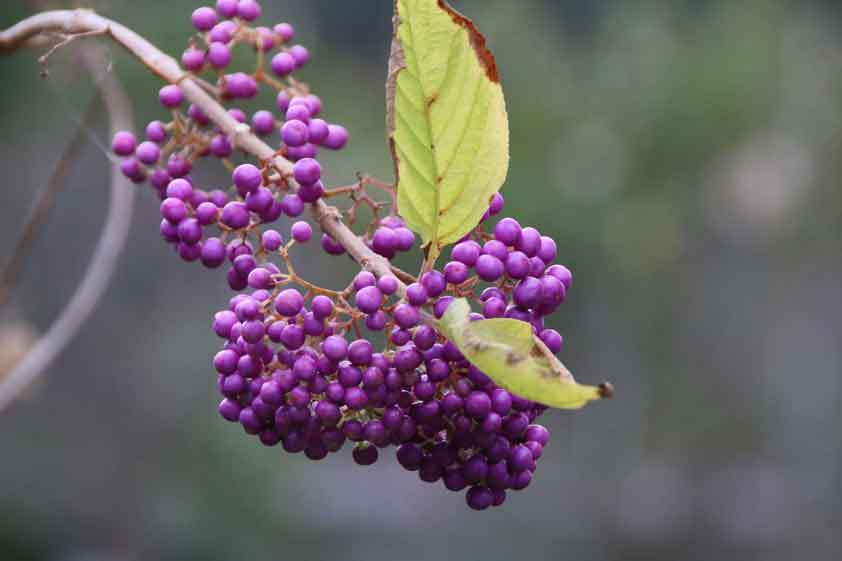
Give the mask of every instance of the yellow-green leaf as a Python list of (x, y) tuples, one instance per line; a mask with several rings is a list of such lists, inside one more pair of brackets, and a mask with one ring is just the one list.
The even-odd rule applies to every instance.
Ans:
[(472, 322), (469, 318), (470, 306), (466, 299), (458, 299), (451, 303), (439, 323), (439, 330), (457, 346), (467, 359), (500, 386), (522, 397), (550, 406), (562, 409), (578, 409), (593, 400), (611, 396), (613, 391), (612, 385), (588, 386), (578, 384), (568, 370), (533, 333), (528, 323), (512, 319), (490, 319)]
[(509, 136), (507, 114), (494, 58), (485, 46), (485, 40), (470, 20), (458, 13), (443, 0), (395, 0), (394, 32), (387, 89), (387, 121), (390, 144), (395, 162), (400, 213), (411, 228), (420, 234), (434, 260), (443, 247), (460, 239), (478, 224), (493, 194), (499, 190), (507, 175), (509, 158)]

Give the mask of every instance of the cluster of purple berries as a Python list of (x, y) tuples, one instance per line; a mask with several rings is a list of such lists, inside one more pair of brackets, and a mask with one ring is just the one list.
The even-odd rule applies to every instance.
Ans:
[[(297, 182), (297, 190), (290, 189), (288, 179), (246, 163), (233, 168), (231, 185), (224, 189), (204, 190), (195, 184), (190, 174), (196, 160), (212, 155), (229, 165), (235, 149), (230, 139), (215, 127), (198, 106), (190, 105), (185, 114), (180, 111), (185, 96), (178, 85), (166, 85), (159, 92), (161, 105), (172, 110), (173, 118), (171, 122), (151, 121), (146, 128), (145, 140), (139, 143), (134, 133), (123, 131), (114, 136), (112, 146), (114, 153), (124, 158), (120, 167), (127, 177), (139, 183), (148, 179), (162, 200), (160, 234), (185, 261), (198, 261), (212, 269), (229, 262), (228, 281), (233, 290), (271, 286), (270, 276), (280, 272), (271, 262), (252, 275), (260, 258), (278, 251), (284, 246), (284, 238), (278, 231), (264, 228), (284, 216), (294, 218), (301, 215), (307, 203), (318, 201), (324, 193), (321, 166), (315, 158), (320, 147), (341, 150), (349, 140), (346, 128), (318, 118), (322, 111), (322, 100), (309, 92), (306, 85), (292, 79), (292, 73), (310, 60), (309, 52), (301, 45), (286, 46), (294, 37), (294, 27), (284, 22), (272, 28), (249, 26), (261, 13), (260, 4), (252, 0), (218, 0), (215, 10), (204, 6), (193, 11), (192, 22), (203, 44), (201, 50), (193, 41), (182, 57), (184, 67), (195, 74), (205, 71), (217, 73), (220, 103), (257, 96), (261, 82), (277, 90), (276, 104), (284, 120), (278, 121), (273, 111), (261, 110), (254, 113), (250, 121), (251, 131), (266, 138), (278, 130), (281, 142), (279, 152), (294, 162), (292, 177)], [(231, 61), (231, 49), (238, 44), (251, 44), (261, 55), (278, 50), (272, 59), (272, 70), (278, 77), (287, 79), (286, 85), (264, 76), (260, 67), (254, 75), (224, 73)], [(305, 222), (298, 222), (292, 227), (291, 238), (300, 243), (309, 241), (313, 231)], [(241, 123), (248, 123), (246, 113), (236, 107), (228, 107), (229, 114)]]
[[(516, 221), (505, 217), (496, 224), (493, 236), (478, 229), (452, 249), (451, 260), (442, 271), (430, 270), (397, 297), (399, 281), (390, 274), (379, 278), (365, 271), (358, 274), (346, 291), (333, 298), (309, 290), (306, 294), (285, 285), (233, 297), (228, 308), (217, 313), (212, 328), (226, 342), (214, 361), (222, 396), (218, 411), (227, 420), (236, 422), (266, 445), (280, 444), (289, 453), (301, 452), (316, 461), (340, 449), (347, 440), (355, 443), (353, 457), (358, 464), (369, 465), (377, 460), (383, 447), (396, 446), (398, 462), (426, 482), (441, 482), (450, 491), (466, 491), (467, 505), (478, 510), (504, 503), (507, 491), (527, 488), (549, 437), (547, 429), (534, 422), (546, 407), (509, 393), (468, 362), (455, 345), (445, 339), (425, 316), (441, 317), (454, 297), (466, 296), (480, 303), (482, 312), (471, 315), (473, 320), (507, 316), (528, 323), (554, 353), (559, 351), (563, 340), (557, 332), (543, 327), (543, 317), (558, 308), (573, 280), (568, 268), (555, 264), (555, 243), (532, 228), (521, 228)], [(387, 332), (387, 347), (379, 353), (371, 341), (377, 332)], [(396, 231), (406, 227), (398, 217), (389, 217), (380, 227)], [(489, 214), (502, 210), (502, 196), (494, 197)]]
[[(280, 153), (293, 162), (294, 187), (287, 177), (248, 163), (232, 165), (233, 144), (196, 105), (181, 111), (185, 96), (177, 84), (163, 87), (158, 98), (173, 114), (171, 122), (149, 122), (143, 143), (128, 131), (116, 134), (112, 143), (126, 176), (139, 183), (148, 179), (162, 199), (160, 233), (185, 261), (198, 261), (209, 268), (227, 267), (228, 285), (239, 293), (214, 317), (213, 330), (225, 343), (213, 360), (222, 399), (218, 413), (267, 445), (319, 460), (353, 442), (353, 459), (360, 465), (373, 465), (384, 448), (395, 446), (398, 463), (427, 483), (440, 481), (450, 491), (465, 491), (468, 506), (480, 510), (504, 503), (507, 491), (527, 488), (550, 435), (546, 428), (534, 423), (546, 407), (509, 393), (472, 365), (434, 326), (455, 297), (469, 298), (479, 310), (471, 320), (505, 317), (527, 322), (553, 353), (561, 351), (562, 335), (544, 326), (544, 318), (558, 309), (573, 281), (569, 269), (554, 263), (557, 251), (552, 239), (507, 217), (498, 221), (491, 232), (484, 231), (488, 220), (503, 211), (503, 196), (495, 194), (480, 225), (452, 248), (449, 262), (440, 270), (429, 270), (407, 287), (394, 276), (360, 272), (343, 291), (320, 288), (292, 273), (288, 249), (312, 240), (313, 228), (304, 220), (293, 223), (288, 238), (269, 226), (282, 216), (299, 217), (307, 204), (318, 201), (324, 193), (317, 153), (320, 147), (339, 150), (349, 141), (346, 129), (320, 119), (322, 101), (290, 76), (311, 58), (306, 48), (291, 44), (295, 30), (286, 22), (270, 28), (249, 25), (261, 15), (260, 5), (255, 0), (218, 0), (215, 7), (195, 9), (191, 21), (199, 33), (181, 57), (183, 66), (193, 74), (215, 73), (220, 104), (255, 97), (264, 83), (277, 91), (276, 103), (282, 119), (269, 110), (255, 112), (250, 121), (241, 109), (229, 106), (229, 114), (263, 138), (279, 132)], [(394, 214), (374, 222), (360, 238), (374, 252), (388, 259), (416, 247), (415, 234)], [(231, 169), (231, 185), (219, 190), (201, 190), (190, 177), (194, 162), (212, 154)], [(258, 52), (258, 69), (255, 73), (230, 72), (231, 50), (237, 44), (251, 45)], [(342, 255), (346, 248), (324, 233), (320, 245), (328, 255)], [(268, 55), (273, 78), (262, 71), (263, 55)], [(374, 348), (380, 332), (386, 340), (385, 349)]]
[[(296, 196), (306, 203), (316, 201), (322, 196), (321, 169), (316, 159), (320, 148), (339, 151), (348, 143), (349, 135), (345, 128), (319, 118), (323, 108), (319, 97), (310, 93), (306, 85), (294, 79), (292, 74), (310, 60), (310, 52), (301, 45), (287, 46), (294, 38), (294, 28), (286, 22), (270, 28), (249, 25), (262, 14), (260, 4), (253, 0), (217, 0), (216, 9), (201, 6), (192, 13), (192, 24), (200, 32), (181, 57), (184, 68), (200, 78), (204, 72), (215, 76), (217, 100), (223, 104), (259, 96), (262, 84), (276, 91), (275, 110), (265, 109), (254, 112), (250, 119), (244, 111), (236, 107), (229, 107), (229, 114), (241, 123), (247, 123), (255, 135), (268, 138), (279, 131), (279, 153), (297, 164), (294, 175), (301, 188)], [(200, 107), (190, 104), (183, 113), (185, 97), (179, 85), (163, 86), (159, 93), (160, 103), (172, 112), (173, 118), (170, 122), (153, 121), (146, 127), (145, 138), (141, 143), (131, 132), (119, 132), (113, 139), (112, 150), (124, 159), (121, 165), (123, 173), (134, 182), (150, 181), (163, 199), (170, 181), (179, 178), (188, 178), (196, 161), (210, 155), (226, 161), (234, 155), (234, 147), (230, 139), (211, 123)], [(233, 50), (239, 44), (252, 46), (259, 54), (259, 63), (254, 73), (228, 72)], [(264, 72), (262, 61), (274, 53), (270, 66), (277, 79)], [(285, 187), (283, 179), (277, 187), (280, 191)]]

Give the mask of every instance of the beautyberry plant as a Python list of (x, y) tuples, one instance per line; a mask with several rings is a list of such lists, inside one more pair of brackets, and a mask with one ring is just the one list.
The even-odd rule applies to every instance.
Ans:
[[(322, 154), (346, 147), (349, 131), (328, 117), (328, 107), (295, 73), (312, 60), (307, 48), (297, 43), (291, 24), (260, 25), (261, 5), (255, 0), (218, 0), (213, 7), (198, 7), (190, 17), (194, 29), (178, 64), (156, 69), (152, 50), (111, 21), (106, 31), (171, 82), (157, 92), (165, 116), (148, 124), (140, 136), (125, 130), (114, 135), (112, 146), (127, 179), (151, 185), (160, 202), (160, 235), (181, 259), (223, 271), (233, 296), (213, 317), (212, 330), (222, 343), (212, 362), (221, 399), (217, 412), (263, 444), (318, 460), (352, 442), (354, 462), (369, 467), (390, 449), (404, 469), (417, 472), (420, 479), (465, 494), (467, 504), (476, 511), (503, 504), (508, 492), (529, 487), (550, 434), (537, 420), (551, 406), (573, 410), (612, 393), (611, 385), (580, 386), (557, 358), (564, 339), (544, 322), (565, 300), (574, 280), (570, 270), (558, 262), (555, 240), (502, 214), (505, 200), (499, 192), (508, 170), (508, 123), (496, 64), (476, 26), (441, 0), (397, 0), (387, 88), (387, 133), (397, 175), (394, 185), (361, 174), (352, 185), (330, 188), (323, 183)], [(349, 255), (361, 269), (347, 286), (320, 286), (297, 273), (292, 250), (300, 245), (330, 257)], [(231, 181), (221, 189), (209, 189), (192, 178), (195, 167), (213, 161), (227, 168)], [(394, 266), (393, 258), (420, 246), (424, 257), (417, 276)], [(233, 66), (235, 49), (253, 53), (254, 64), (246, 68)], [(250, 115), (240, 107), (251, 99), (272, 102)], [(368, 208), (372, 221), (361, 224), (359, 209)], [(92, 19), (92, 28), (109, 20)], [(279, 227), (284, 216), (293, 224)]]

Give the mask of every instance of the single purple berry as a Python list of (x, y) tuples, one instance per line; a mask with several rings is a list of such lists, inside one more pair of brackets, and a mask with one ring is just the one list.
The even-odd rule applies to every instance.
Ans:
[(309, 133), (309, 141), (320, 146), (328, 137), (329, 133), (329, 127), (327, 122), (321, 119), (311, 119), (308, 125)]
[(296, 68), (296, 62), (292, 55), (286, 52), (280, 52), (272, 58), (271, 65), (272, 71), (278, 76), (283, 78), (292, 73)]
[(513, 292), (513, 300), (515, 304), (523, 308), (533, 308), (540, 304), (543, 296), (543, 285), (539, 279), (530, 276), (520, 281), (516, 286)]
[(261, 239), (263, 247), (268, 251), (273, 252), (279, 249), (283, 243), (283, 239), (280, 233), (275, 230), (270, 229), (263, 232)]
[(207, 57), (209, 64), (218, 70), (220, 70), (231, 64), (231, 51), (225, 43), (211, 43), (209, 48)]
[(573, 281), (573, 276), (570, 270), (566, 267), (562, 265), (554, 265), (547, 269), (546, 273), (553, 276), (562, 282), (567, 289), (571, 288)]
[(333, 312), (333, 302), (329, 297), (322, 295), (316, 295), (311, 302), (311, 309), (316, 318), (321, 319), (327, 319)]
[(333, 150), (340, 150), (346, 145), (349, 139), (348, 131), (343, 127), (339, 125), (329, 125), (329, 134), (322, 144), (327, 148)]
[(491, 200), (488, 211), (490, 216), (494, 216), (500, 213), (503, 209), (505, 202), (504, 198), (499, 192), (494, 194)]
[(293, 26), (288, 23), (279, 23), (274, 28), (275, 33), (278, 34), (283, 42), (288, 42), (292, 40), (294, 36), (295, 32)]
[(167, 134), (165, 126), (161, 121), (152, 121), (147, 126), (145, 131), (147, 140), (160, 144), (164, 142), (167, 138)]
[(295, 60), (298, 68), (304, 66), (310, 59), (310, 54), (308, 50), (304, 47), (300, 45), (295, 45), (290, 48), (289, 52)]
[(429, 298), (426, 290), (421, 283), (412, 283), (407, 288), (406, 293), (407, 301), (414, 306), (421, 306), (425, 304)]
[(208, 34), (208, 38), (210, 42), (229, 43), (232, 39), (237, 27), (236, 23), (232, 21), (222, 21), (213, 27)]
[(237, 10), (238, 0), (217, 0), (216, 5), (216, 9), (218, 13), (222, 16), (226, 18), (234, 18), (237, 14)]
[(541, 236), (540, 247), (536, 256), (539, 258), (546, 264), (551, 264), (555, 259), (557, 255), (557, 244), (553, 239), (547, 236)]
[(522, 230), (520, 224), (515, 220), (511, 218), (504, 218), (495, 226), (494, 233), (495, 239), (508, 246), (515, 246), (521, 235)]
[(324, 251), (330, 255), (341, 255), (345, 253), (345, 248), (331, 237), (327, 234), (323, 234), (321, 241), (321, 245)]
[(274, 131), (275, 123), (274, 116), (270, 111), (262, 110), (255, 113), (252, 118), (252, 128), (257, 135), (265, 136), (270, 134)]
[(303, 306), (303, 298), (297, 290), (293, 289), (285, 289), (277, 296), (274, 303), (275, 305), (275, 309), (282, 315), (288, 317), (294, 317), (300, 312)]
[(202, 51), (193, 47), (190, 47), (183, 52), (181, 59), (182, 64), (189, 72), (197, 72), (201, 70), (205, 63), (205, 53)]
[(296, 181), (302, 184), (312, 184), (319, 180), (321, 176), (321, 167), (317, 161), (311, 158), (305, 158), (295, 162), (293, 169), (293, 173)]
[(475, 268), (478, 275), (483, 281), (492, 282), (498, 280), (504, 271), (504, 266), (501, 260), (491, 255), (483, 254), (478, 259)]
[(394, 255), (398, 244), (398, 238), (392, 229), (381, 227), (376, 229), (371, 241), (372, 248), (375, 252), (388, 258)]
[(517, 249), (521, 251), (530, 257), (536, 257), (541, 247), (541, 235), (535, 228), (527, 227), (521, 231), (521, 234), (517, 241)]
[(112, 143), (112, 149), (115, 154), (119, 156), (125, 157), (133, 155), (137, 145), (137, 141), (135, 135), (126, 131), (120, 131), (115, 134)]
[(358, 309), (364, 313), (369, 314), (375, 313), (381, 305), (383, 300), (383, 296), (379, 289), (375, 286), (366, 286), (357, 292), (355, 298), (355, 302)]
[(468, 414), (476, 419), (480, 420), (486, 417), (491, 410), (492, 405), (491, 398), (486, 393), (478, 391), (473, 391), (468, 397), (465, 402), (465, 410)]
[(374, 464), (378, 458), (378, 451), (376, 446), (370, 445), (361, 446), (355, 447), (352, 454), (354, 460), (358, 465), (367, 466)]
[(254, 192), (262, 185), (262, 176), (260, 170), (255, 166), (251, 164), (243, 164), (234, 169), (232, 176), (232, 180), (235, 186), (243, 197), (245, 194)]
[(466, 241), (457, 244), (453, 249), (451, 253), (451, 260), (460, 262), (469, 267), (473, 267), (480, 255), (481, 251), (481, 247), (475, 241)]
[(230, 202), (222, 209), (222, 223), (234, 230), (244, 228), (249, 225), (250, 219), (249, 212), (245, 204), (240, 202)]
[(392, 275), (385, 275), (377, 280), (377, 286), (384, 295), (390, 295), (394, 294), (397, 290), (398, 286), (398, 279)]
[(281, 129), (281, 136), (283, 143), (290, 147), (300, 147), (307, 143), (309, 138), (309, 130), (307, 124), (299, 120), (292, 120), (285, 122)]
[(437, 297), (441, 295), (446, 288), (447, 282), (445, 277), (441, 272), (433, 270), (426, 273), (421, 277), (421, 283), (427, 292), (429, 297)]
[(152, 165), (157, 163), (160, 157), (160, 148), (156, 143), (149, 141), (144, 141), (136, 148), (136, 157), (142, 164)]
[(469, 270), (467, 265), (459, 261), (451, 261), (444, 266), (444, 274), (448, 283), (455, 285), (459, 285), (466, 281), (469, 275)]
[(309, 223), (302, 221), (296, 221), (291, 228), (291, 235), (294, 240), (299, 243), (307, 243), (312, 237), (313, 231)]
[(261, 16), (262, 10), (260, 4), (255, 0), (239, 0), (237, 10), (237, 16), (244, 21), (253, 21)]
[(183, 93), (180, 87), (176, 85), (168, 85), (161, 88), (159, 95), (159, 100), (164, 107), (171, 108), (177, 107), (182, 103), (184, 98)]

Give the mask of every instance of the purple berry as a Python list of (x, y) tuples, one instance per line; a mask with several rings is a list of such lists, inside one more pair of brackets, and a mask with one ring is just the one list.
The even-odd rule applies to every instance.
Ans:
[(232, 176), (232, 180), (235, 186), (243, 197), (245, 194), (254, 192), (262, 185), (262, 176), (260, 170), (255, 166), (251, 164), (243, 164), (234, 169)]
[(292, 73), (296, 68), (296, 62), (292, 55), (285, 52), (280, 52), (272, 58), (271, 65), (272, 71), (278, 76), (283, 78)]
[(377, 286), (384, 295), (390, 295), (394, 294), (397, 290), (399, 282), (397, 278), (392, 275), (385, 275), (377, 280)]
[(546, 273), (553, 276), (562, 282), (568, 290), (572, 286), (573, 278), (571, 271), (566, 267), (562, 265), (554, 265), (547, 269)]
[(249, 212), (245, 204), (240, 202), (230, 202), (223, 207), (221, 221), (221, 222), (230, 228), (235, 230), (244, 228), (249, 225), (250, 219)]
[(161, 154), (159, 146), (155, 143), (150, 141), (144, 141), (136, 148), (136, 157), (142, 164), (152, 165), (157, 163)]
[(283, 243), (283, 239), (280, 233), (274, 230), (267, 230), (263, 232), (261, 238), (261, 242), (265, 250), (272, 252), (279, 249)]
[(279, 314), (288, 317), (294, 317), (301, 311), (304, 301), (300, 293), (294, 289), (285, 289), (279, 293), (274, 302), (275, 308)]
[(329, 125), (329, 134), (322, 144), (327, 148), (333, 150), (340, 150), (347, 144), (349, 137), (347, 130), (343, 127), (339, 125)]
[(265, 136), (270, 134), (273, 132), (275, 125), (274, 115), (268, 111), (262, 110), (255, 113), (252, 118), (252, 128), (258, 135)]
[(551, 238), (547, 236), (541, 236), (540, 247), (536, 256), (541, 259), (545, 264), (549, 264), (553, 262), (557, 255), (557, 246), (555, 241)]
[(237, 14), (237, 10), (238, 0), (217, 0), (216, 7), (217, 12), (222, 16), (226, 18), (234, 18)]
[(382, 304), (383, 296), (379, 289), (375, 286), (367, 286), (356, 292), (355, 302), (358, 309), (364, 313), (368, 314), (372, 314), (376, 312)]
[(119, 156), (125, 157), (133, 155), (135, 151), (137, 143), (136, 137), (131, 132), (121, 131), (115, 134), (112, 143), (112, 149), (115, 154)]
[(521, 232), (520, 236), (517, 241), (517, 249), (521, 251), (530, 257), (536, 257), (541, 247), (541, 235), (535, 228), (529, 227), (525, 227)]
[(306, 243), (312, 238), (313, 230), (309, 223), (302, 221), (296, 221), (291, 228), (291, 235), (294, 240), (299, 243)]
[(438, 271), (430, 271), (421, 276), (421, 283), (427, 292), (429, 297), (437, 297), (441, 295), (446, 288), (447, 282), (444, 275)]
[(504, 197), (498, 192), (494, 194), (491, 200), (488, 211), (490, 216), (494, 216), (498, 214), (502, 211), (505, 203)]
[(288, 23), (279, 23), (274, 28), (275, 33), (279, 35), (283, 42), (288, 42), (293, 39), (295, 33), (293, 26)]
[(521, 235), (522, 230), (520, 224), (515, 220), (511, 218), (504, 218), (495, 226), (494, 233), (495, 239), (508, 246), (512, 247), (517, 243)]
[(296, 181), (302, 184), (312, 184), (319, 180), (321, 176), (321, 168), (318, 162), (311, 158), (303, 158), (295, 163), (293, 169), (293, 173)]
[(454, 247), (451, 253), (451, 260), (460, 262), (469, 267), (473, 267), (480, 255), (481, 251), (481, 247), (475, 241), (466, 241), (458, 244)]
[(355, 447), (352, 454), (354, 461), (361, 466), (368, 466), (374, 464), (378, 458), (378, 451), (376, 447), (372, 445), (361, 446)]
[(260, 4), (255, 0), (239, 0), (237, 10), (237, 16), (244, 21), (253, 21), (261, 16), (262, 10)]
[(164, 107), (171, 108), (178, 107), (182, 103), (184, 98), (183, 93), (180, 87), (176, 85), (168, 85), (161, 88), (159, 95), (159, 100)]
[(289, 52), (295, 60), (297, 67), (299, 68), (305, 65), (310, 59), (310, 55), (308, 50), (304, 47), (300, 45), (295, 45), (290, 48)]
[(483, 254), (478, 259), (475, 268), (478, 275), (483, 281), (492, 282), (498, 280), (503, 273), (504, 269), (503, 261), (491, 255)]

